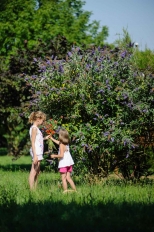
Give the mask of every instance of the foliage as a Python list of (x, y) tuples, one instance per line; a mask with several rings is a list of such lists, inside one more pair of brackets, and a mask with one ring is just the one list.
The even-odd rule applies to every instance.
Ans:
[(3, 135), (6, 139), (7, 141), (7, 145), (8, 155), (12, 155), (17, 158), (18, 157), (22, 155), (25, 155), (30, 152), (29, 151), (30, 144), (28, 143), (27, 142), (28, 129), (25, 126), (21, 117), (15, 112), (17, 111), (12, 111), (10, 115), (9, 115), (7, 119), (7, 123), (8, 133), (5, 132)]
[(20, 0), (14, 1), (9, 1), (11, 0), (4, 1), (2, 0), (0, 10), (1, 14), (0, 19), (0, 45), (1, 43), (0, 49), (0, 53), (4, 55), (6, 55), (11, 51), (20, 45), (23, 44), (24, 40), (26, 40), (32, 32), (29, 32), (33, 29), (28, 26), (33, 25), (32, 19), (34, 18), (35, 0), (31, 0), (27, 1), (24, 2)]
[[(79, 0), (52, 1), (44, 0), (39, 1), (33, 0), (29, 0), (24, 2), (21, 0), (6, 0), (8, 1), (1, 0), (0, 3), (0, 77), (0, 97), (2, 100), (0, 104), (0, 115), (1, 123), (0, 127), (2, 134), (0, 135), (0, 139), (2, 146), (8, 146), (7, 141), (9, 141), (9, 130), (7, 123), (12, 114), (12, 110), (16, 114), (18, 111), (18, 107), (22, 107), (25, 101), (31, 96), (31, 92), (29, 92), (29, 86), (25, 86), (25, 81), (23, 81), (22, 76), (25, 73), (31, 75), (38, 74), (39, 70), (35, 60), (44, 57), (49, 57), (61, 59), (65, 58), (66, 54), (72, 43), (80, 44), (84, 44), (104, 42), (108, 34), (108, 29), (104, 26), (100, 31), (99, 23), (96, 21), (89, 23), (91, 13), (82, 9), (84, 2)], [(23, 124), (27, 124), (27, 121), (23, 120)], [(25, 111), (24, 107), (21, 111)], [(6, 135), (4, 139), (4, 134)]]
[[(0, 105), (0, 112), (1, 126), (0, 124), (1, 133), (0, 138), (2, 146), (4, 146), (8, 148), (8, 150), (12, 149), (13, 155), (18, 146), (16, 143), (16, 149), (13, 148), (15, 147), (10, 147), (12, 143), (16, 140), (16, 135), (19, 135), (19, 128), (20, 127), (21, 131), (21, 133), (26, 130), (25, 124), (24, 126), (25, 120), (21, 123), (22, 119), (18, 120), (19, 119), (18, 112), (17, 108), (20, 106), (22, 101), (27, 100), (27, 96), (28, 92), (26, 88), (25, 87), (23, 88), (24, 81), (16, 76), (12, 75), (13, 74), (9, 71), (3, 71), (1, 69), (0, 76), (0, 96), (1, 100)], [(19, 125), (19, 120), (21, 124), (20, 126)], [(18, 132), (13, 131), (14, 129)], [(16, 130), (16, 125), (18, 129)]]
[(154, 74), (154, 52), (147, 48), (146, 47), (144, 51), (139, 50), (138, 46), (136, 46), (134, 42), (133, 43), (130, 35), (128, 31), (128, 30), (123, 28), (123, 32), (122, 37), (119, 35), (119, 39), (117, 39), (114, 43), (115, 46), (119, 49), (125, 49), (130, 51), (133, 53), (133, 57), (132, 64), (136, 69), (144, 73), (145, 74)]
[(95, 21), (89, 24), (91, 13), (82, 9), (84, 2), (80, 0), (67, 0), (63, 1), (47, 0), (38, 1), (34, 0), (28, 0), (23, 2), (22, 0), (9, 0), (5, 1), (3, 0), (0, 4), (0, 54), (3, 55), (14, 54), (18, 48), (24, 48), (24, 42), (28, 43), (28, 48), (32, 48), (38, 43), (38, 39), (48, 43), (52, 39), (60, 35), (65, 37), (69, 42), (78, 44), (103, 43), (108, 35), (108, 28), (105, 26), (101, 28), (99, 22)]
[[(28, 100), (29, 96), (31, 96), (31, 90), (27, 84), (26, 86), (25, 80), (21, 77), (26, 73), (30, 75), (34, 75), (39, 73), (39, 68), (35, 60), (41, 57), (53, 57), (53, 59), (56, 57), (60, 58), (64, 58), (68, 49), (71, 45), (67, 42), (66, 38), (59, 36), (48, 44), (39, 41), (38, 45), (33, 48), (34, 49), (29, 49), (25, 42), (25, 49), (18, 49), (17, 54), (10, 57), (8, 70), (6, 69), (4, 64), (3, 59), (1, 60), (0, 81), (0, 98), (2, 99), (0, 103), (0, 113), (1, 123), (0, 127), (2, 133), (0, 134), (2, 146), (8, 146), (7, 141), (2, 135), (7, 134), (8, 139), (10, 135), (10, 126), (15, 127), (12, 125), (17, 123), (12, 121), (11, 116), (14, 114), (11, 112), (18, 113), (18, 107), (23, 107), (22, 110), (21, 115), (25, 110), (23, 106), (24, 102)], [(11, 122), (9, 124), (9, 129), (7, 125), (10, 118)], [(27, 119), (21, 123), (27, 124)], [(29, 140), (28, 136), (27, 137)]]
[(123, 28), (123, 32), (122, 36), (121, 34), (116, 34), (119, 35), (119, 38), (114, 42), (115, 46), (121, 49), (129, 49), (134, 50), (130, 48), (133, 48), (134, 44), (134, 41), (133, 43), (130, 35), (127, 29)]
[(68, 60), (58, 60), (36, 61), (42, 72), (34, 77), (24, 77), (33, 90), (34, 94), (26, 111), (40, 109), (46, 112), (54, 119), (62, 118), (62, 125), (70, 132), (72, 140), (71, 146), (77, 169), (89, 170), (96, 174), (103, 175), (107, 175), (109, 171), (114, 170), (115, 167), (119, 167), (125, 178), (131, 178), (131, 170), (137, 171), (139, 178), (147, 169), (146, 162), (147, 156), (140, 139), (144, 132), (149, 133), (149, 128), (153, 127), (153, 113), (154, 109), (153, 100), (153, 76), (148, 75), (144, 76), (138, 71), (133, 69), (131, 54), (126, 50), (116, 50), (109, 51), (104, 48), (93, 48), (86, 51), (81, 50), (75, 46), (68, 54)]
[(134, 63), (135, 67), (136, 67), (142, 72), (144, 72), (149, 73), (154, 75), (154, 52), (149, 49), (145, 49), (145, 51), (139, 51), (137, 48), (134, 55)]

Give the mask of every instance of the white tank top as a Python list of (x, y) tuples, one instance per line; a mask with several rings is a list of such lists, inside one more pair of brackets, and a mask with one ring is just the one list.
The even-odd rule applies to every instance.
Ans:
[(66, 145), (66, 149), (67, 149), (64, 153), (63, 159), (62, 157), (59, 161), (58, 169), (59, 168), (70, 166), (74, 164), (74, 162), (70, 153), (69, 147), (70, 146)]
[[(31, 140), (32, 130), (32, 128), (35, 127), (37, 128), (37, 132), (35, 142), (35, 147), (36, 155), (42, 155), (43, 154), (44, 146), (43, 141), (43, 137), (42, 133), (39, 129), (38, 127), (33, 125), (34, 126), (31, 126), (29, 131), (30, 137)], [(30, 149), (31, 153), (32, 151), (32, 146)]]

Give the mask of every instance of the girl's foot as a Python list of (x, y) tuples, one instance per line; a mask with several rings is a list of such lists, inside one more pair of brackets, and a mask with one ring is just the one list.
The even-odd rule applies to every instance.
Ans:
[(75, 190), (64, 190), (63, 192), (64, 194), (68, 192), (78, 192)]

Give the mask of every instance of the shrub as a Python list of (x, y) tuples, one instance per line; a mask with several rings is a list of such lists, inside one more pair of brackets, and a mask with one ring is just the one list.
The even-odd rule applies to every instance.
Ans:
[(110, 51), (106, 48), (91, 48), (86, 51), (81, 50), (77, 47), (73, 47), (66, 58), (66, 60), (56, 60), (49, 59), (36, 61), (40, 68), (40, 74), (33, 76), (25, 76), (25, 79), (34, 93), (26, 112), (34, 110), (39, 109), (45, 112), (51, 117), (57, 119), (62, 119), (62, 126), (68, 130), (71, 136), (71, 150), (76, 163), (75, 167), (76, 171), (82, 170), (83, 172), (88, 170), (95, 174), (106, 176), (109, 171), (119, 168), (125, 178), (131, 178), (131, 170), (137, 173), (136, 177), (140, 177), (148, 167), (146, 165), (146, 153), (143, 145), (140, 141), (141, 136), (145, 137), (145, 130), (148, 135), (149, 129), (153, 128), (154, 101), (153, 96), (154, 86), (154, 79), (152, 75), (144, 75), (137, 70), (134, 70), (132, 63), (132, 56), (129, 51), (116, 49)]

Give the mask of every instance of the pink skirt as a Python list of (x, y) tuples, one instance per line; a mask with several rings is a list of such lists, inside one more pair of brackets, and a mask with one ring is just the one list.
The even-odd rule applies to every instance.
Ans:
[(61, 173), (72, 172), (73, 169), (72, 164), (71, 166), (63, 167), (59, 168), (59, 172)]

